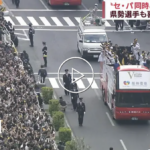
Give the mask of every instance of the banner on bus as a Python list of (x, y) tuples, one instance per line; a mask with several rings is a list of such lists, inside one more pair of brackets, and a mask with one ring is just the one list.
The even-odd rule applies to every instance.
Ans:
[(102, 17), (108, 20), (149, 20), (150, 18), (150, 0), (118, 0), (104, 0), (102, 6)]
[(126, 71), (124, 72), (119, 72), (119, 89), (150, 89), (150, 72), (146, 72), (130, 71)]

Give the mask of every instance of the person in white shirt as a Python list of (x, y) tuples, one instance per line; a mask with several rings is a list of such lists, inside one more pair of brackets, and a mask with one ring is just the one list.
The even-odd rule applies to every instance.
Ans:
[(134, 56), (138, 62), (139, 64), (139, 56), (140, 48), (140, 44), (137, 42), (137, 38), (136, 40), (135, 38), (133, 43), (131, 43), (131, 50)]

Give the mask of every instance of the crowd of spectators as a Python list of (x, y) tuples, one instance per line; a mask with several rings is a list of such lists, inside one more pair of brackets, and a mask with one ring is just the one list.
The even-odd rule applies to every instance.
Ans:
[(35, 81), (32, 74), (25, 65), (20, 56), (15, 52), (13, 47), (8, 45), (3, 40), (0, 43), (0, 111), (1, 129), (2, 133), (0, 133), (0, 150), (55, 150), (54, 143), (54, 133), (50, 118), (48, 114), (41, 108), (40, 108), (36, 93), (35, 94), (34, 87)]

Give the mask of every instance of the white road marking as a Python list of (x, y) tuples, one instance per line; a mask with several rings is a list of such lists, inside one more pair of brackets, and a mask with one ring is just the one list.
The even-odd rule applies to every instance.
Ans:
[[(81, 79), (76, 82), (79, 89), (84, 89), (85, 87)], [(75, 78), (76, 81), (78, 78)]]
[(57, 82), (56, 78), (49, 78), (49, 80), (52, 86), (52, 88), (59, 88), (59, 86)]
[(11, 18), (12, 17), (5, 16), (4, 17), (7, 22), (9, 21), (13, 24), (11, 25), (15, 25), (15, 24)]
[(57, 26), (63, 26), (63, 24), (59, 21), (57, 17), (51, 17), (51, 18), (55, 23)]
[(83, 4), (85, 3), (80, 4), (84, 7), (84, 9), (89, 11), (89, 9)]
[[(94, 89), (99, 89), (95, 81), (96, 80), (94, 80), (91, 78), (87, 78), (87, 79), (90, 85), (92, 83), (91, 88)], [(93, 83), (91, 82), (93, 81)]]
[(39, 26), (38, 22), (33, 18), (35, 17), (26, 17), (29, 19), (30, 23), (32, 23), (33, 26)]
[(17, 33), (15, 32), (16, 35), (20, 35), (24, 36), (25, 35), (21, 33)]
[[(75, 10), (74, 9), (72, 10), (57, 10), (47, 9), (49, 10), (45, 9), (10, 9), (10, 11), (19, 12), (27, 12), (25, 11), (30, 12), (28, 11), (35, 12), (53, 12), (54, 11), (55, 12), (60, 11), (64, 12), (62, 11), (67, 11), (70, 12), (68, 11), (73, 12), (79, 11), (80, 13), (80, 11), (82, 12), (86, 11), (84, 12), (89, 12), (89, 10), (77, 10), (79, 9)], [(96, 10), (99, 11), (103, 11), (101, 10)]]
[(29, 40), (28, 35), (27, 35), (25, 30), (23, 30), (23, 32), (27, 40)]
[(42, 0), (40, 0), (40, 1), (45, 8), (46, 10), (50, 10), (48, 8)]
[(120, 139), (121, 145), (122, 145), (124, 150), (128, 150), (127, 149), (122, 139)]
[(24, 21), (22, 17), (18, 16), (16, 16), (17, 21), (21, 24), (20, 25), (28, 26), (27, 25), (25, 21)]
[(25, 41), (29, 41), (29, 39), (23, 38), (18, 37), (18, 39)]
[(44, 17), (39, 17), (45, 26), (51, 26), (51, 25), (48, 20)]
[(106, 112), (106, 114), (112, 126), (115, 126), (108, 112)]
[(110, 27), (111, 26), (108, 21), (105, 21), (105, 26)]
[(63, 17), (63, 18), (69, 26), (75, 26), (75, 24), (71, 21), (69, 17)]
[(80, 22), (81, 17), (75, 17), (76, 20), (79, 24)]

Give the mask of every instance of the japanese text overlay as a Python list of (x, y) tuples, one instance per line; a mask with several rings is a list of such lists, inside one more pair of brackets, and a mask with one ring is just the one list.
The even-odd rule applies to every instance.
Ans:
[(103, 14), (103, 18), (107, 19), (108, 20), (150, 20), (150, 0), (141, 0), (143, 1), (137, 0), (105, 0), (103, 2), (102, 8)]

